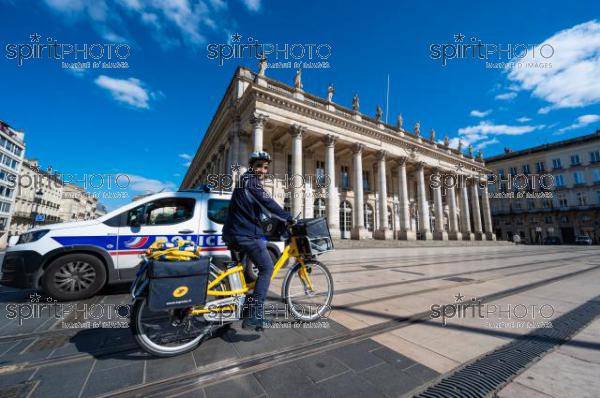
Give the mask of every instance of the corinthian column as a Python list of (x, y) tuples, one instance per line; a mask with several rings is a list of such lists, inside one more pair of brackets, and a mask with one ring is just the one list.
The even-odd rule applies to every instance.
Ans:
[(473, 226), (476, 240), (485, 240), (485, 235), (483, 234), (479, 201), (479, 191), (478, 187), (479, 183), (477, 181), (473, 181), (471, 185), (471, 193), (472, 203), (471, 201), (472, 208)]
[(424, 163), (420, 162), (417, 166), (417, 183), (418, 195), (419, 227), (419, 231), (421, 234), (423, 240), (431, 240), (432, 236), (430, 228), (429, 206), (427, 200), (425, 180), (424, 173)]
[(461, 179), (461, 193), (460, 197), (461, 201), (460, 211), (461, 217), (461, 223), (463, 239), (466, 240), (474, 240), (474, 235), (471, 231), (470, 222), (470, 218), (469, 203), (467, 186), (465, 181)]
[(402, 240), (416, 240), (416, 233), (411, 229), (411, 225), (408, 192), (408, 183), (406, 169), (406, 158), (402, 157), (399, 161), (398, 172), (399, 197), (400, 227), (398, 238)]
[(304, 181), (302, 173), (302, 136), (305, 129), (299, 125), (293, 125), (291, 130), (292, 140), (292, 175), (290, 176), (291, 192), (291, 204), (292, 216), (295, 217), (299, 215), (302, 217), (303, 209), (303, 187)]
[(461, 240), (463, 235), (459, 231), (457, 212), (457, 206), (455, 189), (454, 185), (452, 185), (446, 189), (449, 211), (449, 239), (454, 240)]
[(487, 240), (496, 240), (496, 237), (493, 231), (492, 219), (491, 214), (489, 200), (488, 187), (487, 181), (483, 188), (482, 195), (482, 206), (484, 218), (485, 234)]
[(335, 147), (336, 137), (332, 135), (326, 135), (325, 140), (326, 150), (325, 155), (326, 169), (329, 180), (329, 183), (327, 187), (327, 218), (328, 224), (332, 237), (340, 237), (341, 235), (340, 229), (338, 221), (339, 217), (338, 209), (339, 199), (337, 192), (335, 180)]
[(364, 226), (364, 201), (363, 180), (362, 157), (362, 152), (364, 148), (364, 145), (359, 143), (355, 143), (352, 148), (353, 152), (353, 173), (354, 181), (353, 185), (354, 195), (354, 207), (353, 211), (354, 215), (354, 221), (351, 236), (352, 239), (363, 239), (367, 238), (367, 231)]
[[(444, 221), (443, 206), (441, 190), (441, 177), (439, 180), (440, 184), (433, 187), (434, 204), (435, 214), (435, 224), (434, 239), (439, 240), (448, 240), (448, 235), (444, 228)], [(435, 173), (439, 175), (439, 171), (435, 169)]]
[(268, 116), (261, 114), (254, 114), (250, 121), (253, 126), (252, 140), (253, 144), (253, 151), (263, 151), (263, 138), (264, 124)]
[(377, 152), (378, 166), (378, 180), (379, 202), (379, 227), (375, 234), (375, 238), (385, 240), (393, 238), (393, 231), (388, 228), (388, 217), (387, 194), (386, 164), (386, 158), (385, 160), (386, 153), (383, 149)]

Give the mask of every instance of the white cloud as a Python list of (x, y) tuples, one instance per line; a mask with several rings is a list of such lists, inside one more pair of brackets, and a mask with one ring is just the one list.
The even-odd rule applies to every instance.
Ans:
[(185, 153), (180, 153), (182, 154), (177, 155), (181, 158), (185, 160), (190, 160), (194, 157), (192, 155)]
[[(127, 19), (137, 19), (152, 30), (152, 35), (163, 47), (178, 46), (185, 43), (194, 46), (203, 45), (207, 40), (205, 34), (218, 29), (217, 21), (230, 21), (223, 14), (227, 9), (227, 5), (223, 0), (117, 0), (113, 1), (101, 0), (44, 0), (49, 8), (68, 19), (91, 20), (91, 25), (104, 39), (113, 42), (121, 42), (126, 41), (127, 33), (127, 26), (131, 23)], [(248, 1), (247, 7), (254, 10), (260, 9), (260, 1)], [(210, 7), (205, 2), (209, 1)]]
[(150, 179), (142, 176), (136, 175), (128, 174), (129, 180), (129, 190), (133, 192), (137, 192), (145, 194), (148, 193), (154, 193), (165, 190), (166, 191), (171, 191), (176, 190), (176, 185), (172, 182), (168, 181), (164, 182), (154, 179)]
[(145, 86), (140, 80), (135, 78), (121, 79), (112, 78), (104, 75), (101, 75), (95, 79), (95, 84), (109, 91), (115, 100), (137, 108), (148, 109), (150, 100), (156, 97), (154, 93), (150, 91)]
[(499, 140), (495, 138), (492, 138), (492, 139), (484, 141), (481, 142), (475, 145), (475, 149), (480, 150), (490, 145), (494, 144), (499, 143)]
[(477, 125), (460, 128), (458, 131), (460, 135), (477, 135), (481, 136), (494, 135), (522, 135), (545, 127), (541, 125), (536, 126), (522, 125), (517, 125), (519, 126), (502, 124), (496, 125), (486, 121), (482, 121)]
[(515, 136), (525, 134), (544, 128), (544, 125), (517, 125), (493, 124), (488, 121), (482, 121), (478, 124), (461, 128), (458, 131), (458, 137), (450, 138), (450, 146), (456, 148), (460, 139), (465, 147), (471, 144), (474, 145), (475, 149), (479, 150), (491, 145), (499, 143), (499, 140), (495, 137), (502, 135), (508, 135)]
[(520, 117), (516, 119), (518, 122), (525, 123), (531, 121), (531, 119), (527, 117)]
[(576, 122), (566, 127), (559, 129), (558, 133), (563, 133), (567, 131), (576, 129), (584, 127), (592, 123), (594, 123), (600, 120), (600, 115), (590, 114), (586, 114), (588, 115), (584, 115), (577, 117)]
[(495, 99), (500, 100), (509, 100), (514, 99), (517, 95), (517, 93), (513, 91), (514, 92), (508, 92), (499, 94), (495, 96)]
[[(593, 20), (562, 31), (555, 34), (536, 46), (536, 51), (529, 51), (521, 61), (525, 64), (529, 62), (550, 62), (553, 67), (539, 68), (532, 67), (514, 68), (508, 71), (508, 78), (519, 85), (521, 90), (531, 91), (533, 96), (547, 101), (549, 105), (541, 108), (538, 113), (545, 114), (554, 109), (582, 107), (600, 102), (600, 22)], [(539, 50), (543, 47), (543, 54), (550, 55), (551, 49), (555, 49), (553, 55), (546, 59), (541, 56)]]
[(242, 0), (245, 6), (251, 11), (258, 11), (261, 7), (261, 0)]
[(481, 111), (477, 110), (473, 110), (470, 112), (470, 116), (478, 117), (481, 118), (485, 117), (491, 113), (492, 111), (493, 110)]

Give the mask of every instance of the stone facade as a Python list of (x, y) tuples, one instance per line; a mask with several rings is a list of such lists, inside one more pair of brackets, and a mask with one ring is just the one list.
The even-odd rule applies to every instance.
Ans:
[(13, 128), (4, 122), (0, 120), (0, 249), (7, 246), (14, 207), (16, 186), (24, 157), (25, 152), (24, 133)]
[(419, 122), (412, 133), (402, 127), (403, 119), (399, 116), (396, 127), (383, 123), (380, 112), (375, 119), (360, 112), (358, 95), (353, 99), (353, 110), (335, 104), (331, 89), (326, 100), (304, 91), (298, 77), (292, 87), (240, 66), (231, 81), (181, 185), (181, 189), (188, 189), (210, 181), (209, 175), (230, 174), (232, 169), (237, 173), (246, 170), (249, 153), (256, 150), (267, 150), (273, 157), (271, 172), (274, 177), (266, 181), (265, 185), (275, 199), (294, 215), (305, 217), (326, 216), (333, 236), (345, 238), (408, 239), (494, 239), (487, 197), (482, 196), (478, 184), (452, 189), (433, 188), (429, 178), (434, 173), (448, 173), (478, 179), (488, 171), (482, 160), (448, 147), (447, 140), (435, 143), (433, 130), (428, 138), (421, 136)]
[[(557, 237), (564, 243), (573, 243), (577, 235), (589, 235), (595, 243), (600, 243), (600, 129), (596, 133), (514, 152), (507, 149), (505, 154), (486, 159), (486, 165), (493, 170), (496, 175), (504, 175), (505, 180), (509, 174), (515, 176), (526, 175), (531, 176), (528, 180), (532, 186), (535, 176), (552, 175), (553, 187), (549, 190), (547, 197), (511, 198), (491, 198), (491, 202), (495, 231), (499, 238), (510, 240), (515, 233), (529, 242), (542, 242), (546, 237), (553, 236)], [(525, 180), (512, 179), (513, 186), (525, 186)], [(526, 192), (541, 192), (539, 183)]]
[[(21, 234), (34, 226), (61, 222), (60, 213), (60, 209), (63, 193), (63, 183), (56, 175), (52, 175), (52, 169), (42, 170), (36, 160), (29, 160), (25, 159), (21, 169), (15, 202), (14, 211), (10, 228), (10, 235), (12, 236)], [(44, 221), (34, 221), (36, 214), (44, 216)]]

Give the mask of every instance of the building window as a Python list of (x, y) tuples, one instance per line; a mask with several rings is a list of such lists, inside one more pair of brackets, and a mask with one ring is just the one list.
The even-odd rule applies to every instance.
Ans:
[(529, 174), (530, 172), (529, 164), (526, 164), (522, 166), (523, 172), (525, 174)]
[(293, 155), (289, 154), (287, 156), (287, 174), (289, 178), (292, 174), (292, 156)]
[(528, 209), (535, 209), (535, 204), (534, 200), (530, 199), (528, 201)]
[(545, 223), (548, 224), (552, 224), (552, 216), (545, 216)]
[(545, 198), (546, 199), (543, 199), (542, 203), (544, 208), (549, 208), (551, 207), (551, 203), (549, 199)]
[(552, 160), (554, 170), (555, 169), (561, 169), (562, 167), (560, 158), (557, 158)]
[(586, 206), (587, 204), (587, 196), (585, 192), (577, 192), (577, 197), (578, 205), (581, 206)]
[(326, 213), (326, 208), (325, 201), (323, 198), (319, 198), (315, 200), (314, 205), (314, 216), (317, 217), (325, 217)]
[(318, 185), (323, 186), (325, 185), (325, 166), (324, 161), (317, 160), (315, 169), (316, 179)]
[(585, 182), (583, 172), (579, 171), (577, 171), (572, 174), (573, 178), (574, 184), (584, 184)]
[(388, 228), (392, 230), (393, 230), (393, 215), (391, 207), (388, 206), (387, 212), (388, 211), (387, 215), (388, 221)]
[(590, 152), (590, 162), (593, 163), (600, 162), (600, 151), (592, 151), (594, 152)]
[(340, 205), (339, 215), (340, 219), (340, 227), (342, 231), (350, 231), (352, 227), (352, 207), (348, 201), (343, 201)]
[(370, 174), (369, 171), (363, 171), (363, 189), (365, 192), (369, 192), (371, 191), (369, 183), (370, 178)]
[(516, 176), (517, 174), (517, 168), (515, 167), (510, 167), (510, 175), (512, 176)]
[(564, 179), (563, 175), (556, 175), (555, 178), (555, 183), (557, 187), (563, 187), (565, 186)]
[(536, 169), (537, 173), (541, 173), (545, 171), (545, 166), (543, 161), (538, 161), (540, 162), (536, 162)]
[(343, 189), (349, 189), (350, 185), (349, 173), (348, 166), (341, 166), (341, 184)]
[(565, 195), (561, 195), (560, 197), (559, 195), (559, 207), (567, 207), (568, 205), (568, 201), (566, 196)]
[(576, 155), (571, 155), (571, 164), (572, 166), (576, 166), (580, 165), (580, 159), (578, 154), (574, 154)]
[(600, 182), (600, 169), (593, 169), (592, 171), (593, 181), (596, 182)]
[(505, 174), (504, 171), (504, 169), (499, 169), (497, 172), (499, 176), (503, 179)]
[(364, 206), (364, 223), (367, 230), (372, 232), (374, 228), (373, 224), (374, 220), (373, 207), (369, 204), (367, 202)]
[(600, 191), (596, 191), (597, 197), (597, 201), (599, 205), (600, 203)]

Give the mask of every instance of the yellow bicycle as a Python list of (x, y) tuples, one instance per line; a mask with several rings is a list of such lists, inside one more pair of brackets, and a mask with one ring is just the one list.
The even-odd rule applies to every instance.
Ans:
[[(205, 305), (157, 311), (150, 308), (142, 279), (138, 277), (131, 288), (134, 302), (131, 318), (131, 325), (136, 342), (146, 351), (157, 356), (174, 356), (193, 350), (216, 329), (241, 319), (246, 295), (254, 286), (254, 282), (247, 283), (244, 277), (244, 253), (232, 252), (233, 261), (224, 263), (220, 268), (211, 261), (206, 294), (207, 300)], [(296, 321), (308, 322), (315, 321), (327, 315), (330, 310), (334, 290), (332, 277), (327, 267), (316, 259), (318, 255), (333, 250), (333, 244), (324, 218), (300, 220), (297, 224), (288, 228), (288, 236), (284, 250), (274, 266), (271, 282), (276, 279), (281, 269), (293, 258), (295, 263), (289, 268), (283, 279), (281, 287), (281, 297), (284, 307), (265, 304), (265, 315), (275, 315), (275, 319), (289, 321), (288, 314)]]

